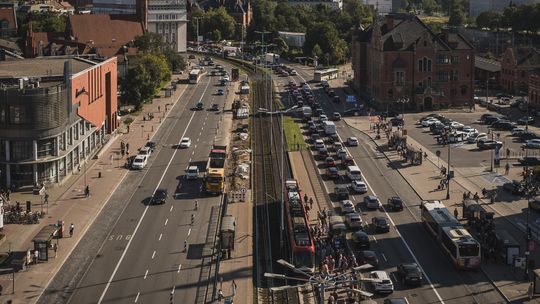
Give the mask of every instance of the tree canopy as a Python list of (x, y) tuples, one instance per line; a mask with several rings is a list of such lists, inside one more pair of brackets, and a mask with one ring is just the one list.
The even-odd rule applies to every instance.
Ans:
[(458, 26), (463, 25), (466, 21), (465, 11), (463, 5), (462, 0), (452, 0), (450, 6), (449, 25), (454, 26)]

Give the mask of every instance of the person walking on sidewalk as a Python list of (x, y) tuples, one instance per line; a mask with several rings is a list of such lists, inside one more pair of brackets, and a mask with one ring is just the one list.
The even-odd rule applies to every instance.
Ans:
[(505, 168), (505, 175), (508, 175), (509, 173), (510, 167), (509, 163), (506, 163)]
[(85, 188), (85, 197), (89, 197), (90, 193), (89, 186), (88, 184)]
[(531, 300), (533, 299), (534, 293), (534, 286), (532, 282), (529, 285), (527, 293), (528, 295), (528, 299)]
[(75, 227), (73, 223), (71, 223), (69, 230), (70, 238), (73, 236), (74, 230)]
[(55, 244), (53, 244), (53, 248), (55, 256), (56, 259), (57, 257), (58, 246), (55, 242)]
[(236, 295), (237, 285), (235, 282), (235, 280), (232, 280), (232, 296), (234, 297)]
[(39, 252), (40, 251), (36, 250), (34, 252), (34, 261), (35, 259), (34, 263), (37, 264), (38, 262), (39, 256)]
[(218, 290), (218, 302), (221, 303), (223, 299), (223, 296), (224, 298), (223, 292), (221, 288)]
[(459, 215), (457, 208), (455, 208), (454, 211), (454, 216), (457, 220), (458, 218), (458, 213)]

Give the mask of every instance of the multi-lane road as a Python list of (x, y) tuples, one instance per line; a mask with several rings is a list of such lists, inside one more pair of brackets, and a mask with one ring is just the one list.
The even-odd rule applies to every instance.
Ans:
[[(357, 147), (348, 147), (349, 152), (354, 158), (361, 170), (368, 185), (368, 194), (378, 195), (384, 205), (387, 198), (397, 195), (404, 200), (406, 207), (403, 212), (388, 213), (384, 210), (372, 211), (362, 210), (361, 216), (365, 222), (370, 222), (373, 216), (385, 216), (391, 219), (392, 227), (389, 233), (370, 235), (373, 250), (377, 252), (380, 262), (380, 268), (391, 273), (395, 271), (397, 264), (407, 262), (417, 262), (424, 270), (426, 277), (425, 284), (418, 288), (412, 288), (406, 287), (393, 277), (396, 290), (390, 297), (405, 297), (412, 303), (504, 303), (505, 301), (487, 278), (481, 271), (473, 272), (458, 271), (454, 268), (441, 249), (420, 223), (420, 212), (419, 208), (420, 198), (398, 172), (388, 165), (388, 161), (376, 148), (366, 136), (346, 126), (345, 122), (337, 122), (338, 133), (343, 140), (352, 135), (358, 137), (361, 144)], [(328, 116), (335, 111), (342, 112), (345, 105), (334, 104), (317, 84), (310, 84), (315, 96)], [(298, 83), (313, 79), (312, 70), (305, 70), (297, 65), (298, 76), (282, 77), (274, 78), (280, 88), (284, 88), (285, 84), (291, 79)], [(335, 185), (333, 181), (327, 180), (323, 182), (327, 192), (332, 192)], [(355, 195), (351, 197), (355, 204), (361, 203), (363, 195)], [(337, 200), (331, 206), (337, 208)], [(339, 173), (344, 176), (344, 171)]]
[[(218, 77), (206, 75), (196, 84), (191, 84), (176, 103), (152, 140), (158, 145), (145, 169), (130, 172), (112, 196), (111, 201), (125, 202), (123, 209), (104, 241), (96, 245), (100, 247), (86, 269), (78, 269), (84, 273), (72, 289), (68, 303), (170, 303), (171, 293), (174, 297), (174, 303), (194, 303), (206, 294), (207, 278), (202, 276), (203, 251), (213, 240), (207, 239), (214, 229), (209, 230), (210, 223), (216, 218), (222, 196), (208, 196), (201, 193), (201, 180), (193, 181), (184, 178), (186, 168), (190, 165), (198, 165), (203, 172), (210, 148), (216, 135), (221, 113), (207, 110), (214, 101), (222, 109), (227, 96), (215, 96)], [(168, 189), (169, 197), (164, 205), (149, 205), (149, 199), (158, 187)], [(180, 150), (177, 146), (182, 137), (189, 137), (192, 142), (189, 148)], [(205, 109), (198, 111), (192, 110), (200, 99), (205, 103)], [(192, 213), (196, 221), (191, 224)], [(183, 249), (187, 241), (188, 251)], [(195, 211), (195, 200), (199, 202)], [(87, 233), (92, 234), (92, 227)]]

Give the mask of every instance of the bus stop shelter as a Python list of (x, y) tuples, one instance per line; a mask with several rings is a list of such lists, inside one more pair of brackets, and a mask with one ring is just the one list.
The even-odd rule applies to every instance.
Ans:
[(57, 227), (54, 225), (49, 225), (43, 227), (36, 235), (33, 239), (34, 246), (34, 250), (36, 250), (40, 253), (38, 257), (39, 261), (48, 261), (48, 250), (51, 246), (51, 241), (57, 234)]

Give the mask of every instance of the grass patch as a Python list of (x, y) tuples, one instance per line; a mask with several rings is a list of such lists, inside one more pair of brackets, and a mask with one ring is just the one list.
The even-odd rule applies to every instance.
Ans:
[(449, 17), (445, 16), (419, 16), (420, 19), (425, 23), (429, 25), (438, 24), (447, 24), (449, 19)]
[(297, 145), (299, 150), (307, 150), (307, 146), (305, 142), (299, 125), (295, 122), (293, 118), (289, 116), (283, 116), (283, 127), (285, 131), (285, 138), (287, 146), (287, 151), (293, 151), (297, 150)]

